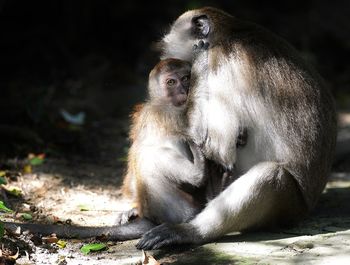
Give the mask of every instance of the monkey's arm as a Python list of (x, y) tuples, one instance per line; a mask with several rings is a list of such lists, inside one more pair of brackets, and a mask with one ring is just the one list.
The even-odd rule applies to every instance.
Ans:
[(172, 181), (180, 184), (183, 183), (188, 183), (197, 187), (204, 183), (205, 179), (205, 161), (203, 156), (199, 155), (199, 151), (193, 154), (194, 158), (193, 162), (189, 159), (181, 154), (170, 148), (162, 148), (163, 150), (158, 154), (162, 154), (158, 158), (158, 163), (157, 167), (161, 174), (168, 178)]
[(86, 226), (54, 225), (43, 224), (27, 223), (3, 222), (6, 230), (15, 231), (19, 226), (22, 231), (29, 230), (30, 232), (44, 236), (50, 235), (54, 233), (61, 238), (90, 238), (94, 237), (103, 236), (107, 240), (121, 241), (139, 238), (146, 232), (153, 228), (156, 225), (144, 218), (140, 218), (128, 223), (123, 225), (117, 226), (90, 227)]

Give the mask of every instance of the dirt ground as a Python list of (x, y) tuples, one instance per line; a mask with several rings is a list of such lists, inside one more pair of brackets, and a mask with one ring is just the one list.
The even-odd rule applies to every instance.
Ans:
[[(88, 135), (79, 140), (79, 144), (88, 149), (82, 153), (47, 154), (43, 164), (31, 167), (31, 172), (24, 173), (24, 169), (28, 162), (25, 158), (10, 158), (0, 160), (1, 170), (6, 170), (8, 183), (5, 187), (10, 190), (14, 187), (22, 192), (20, 196), (14, 196), (3, 190), (0, 196), (7, 206), (16, 212), (1, 215), (2, 220), (15, 220), (23, 223), (22, 213), (30, 213), (32, 217), (31, 222), (54, 223), (70, 223), (80, 225), (113, 225), (116, 214), (129, 206), (121, 200), (120, 186), (125, 169), (125, 156), (128, 143), (127, 139), (128, 119), (106, 119), (97, 124), (90, 126)], [(176, 248), (151, 252), (161, 264), (350, 264), (350, 159), (348, 157), (335, 166), (329, 183), (314, 213), (298, 226), (289, 230), (261, 233), (228, 235), (217, 242), (193, 248)], [(137, 241), (117, 242), (109, 242), (106, 250), (86, 255), (82, 254), (79, 249), (84, 244), (96, 240), (66, 240), (67, 246), (61, 249), (54, 244), (41, 244), (29, 235), (18, 236), (8, 235), (3, 239), (2, 246), (3, 253), (15, 254), (18, 247), (19, 257), (16, 264), (135, 264), (141, 261), (141, 252), (134, 247)], [(349, 115), (342, 115), (342, 135), (350, 135), (347, 119)], [(1, 260), (0, 264), (10, 264)]]

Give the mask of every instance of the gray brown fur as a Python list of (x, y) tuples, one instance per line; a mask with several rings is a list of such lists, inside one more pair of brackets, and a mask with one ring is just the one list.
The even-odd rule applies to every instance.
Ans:
[[(171, 226), (165, 225), (155, 228), (145, 234), (137, 246), (144, 249), (159, 248), (172, 244), (191, 243), (200, 243), (215, 239), (229, 232), (249, 230), (273, 225), (292, 224), (314, 208), (326, 183), (331, 168), (336, 138), (336, 113), (332, 96), (321, 77), (301, 57), (287, 42), (260, 26), (240, 20), (220, 10), (208, 7), (187, 12), (179, 17), (163, 40), (163, 58), (174, 57), (186, 60), (193, 60), (191, 90), (188, 114), (189, 118), (189, 134), (195, 143), (201, 146), (206, 157), (226, 168), (234, 170), (238, 177), (223, 191), (216, 197), (191, 221), (185, 224)], [(235, 152), (236, 141), (240, 128), (247, 128), (249, 133), (247, 144)], [(194, 55), (188, 49), (203, 39), (209, 43), (209, 50)], [(201, 30), (193, 30), (198, 23), (194, 23), (200, 17), (199, 29), (210, 28), (209, 33), (199, 38), (192, 34)]]
[[(190, 73), (191, 68), (190, 63), (176, 59), (167, 59), (159, 62), (150, 73), (148, 89), (150, 98), (142, 107), (137, 107), (137, 112), (133, 114), (131, 133), (132, 144), (128, 156), (128, 172), (124, 184), (124, 189), (137, 207), (139, 216), (147, 218), (158, 224), (163, 222), (178, 223), (189, 221), (203, 208), (203, 200), (197, 199), (196, 188), (205, 184), (206, 180), (204, 158), (198, 149), (189, 139), (187, 133), (187, 118), (186, 113), (187, 107), (186, 103), (180, 106), (175, 106), (164, 99), (164, 84), (160, 82), (162, 76), (173, 72), (184, 71)], [(192, 186), (189, 193), (184, 186)], [(199, 191), (204, 196), (204, 192)]]

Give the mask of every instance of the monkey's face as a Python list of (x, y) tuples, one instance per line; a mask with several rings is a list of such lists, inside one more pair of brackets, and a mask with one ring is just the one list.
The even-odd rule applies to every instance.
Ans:
[(161, 76), (161, 86), (164, 90), (166, 100), (174, 106), (177, 107), (181, 106), (185, 104), (187, 100), (190, 82), (190, 72), (186, 69), (180, 69), (177, 71), (168, 72)]
[(160, 44), (162, 52), (162, 58), (167, 58), (172, 57), (177, 58), (188, 61), (192, 61), (193, 57), (193, 48), (195, 44), (197, 44), (200, 39), (205, 39), (209, 36), (210, 28), (209, 18), (199, 10), (193, 10), (185, 13), (176, 20), (172, 26), (170, 32), (165, 36)]

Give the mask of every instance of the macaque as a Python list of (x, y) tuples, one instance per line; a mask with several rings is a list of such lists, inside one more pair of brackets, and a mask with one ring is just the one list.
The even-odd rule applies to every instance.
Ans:
[[(178, 58), (184, 60), (193, 61), (188, 109), (189, 128), (188, 133), (194, 142), (201, 147), (205, 157), (230, 170), (234, 170), (236, 177), (226, 188), (207, 204), (205, 208), (190, 221), (182, 224), (163, 224), (152, 229), (143, 236), (136, 246), (141, 249), (156, 249), (175, 244), (200, 244), (217, 239), (229, 232), (252, 230), (291, 224), (298, 221), (314, 208), (325, 186), (331, 167), (336, 139), (336, 114), (332, 95), (317, 72), (302, 59), (295, 49), (284, 40), (260, 26), (234, 17), (218, 9), (207, 7), (186, 12), (177, 19), (162, 40), (162, 58)], [(246, 146), (236, 149), (236, 140), (241, 128), (246, 128), (248, 136)]]
[[(195, 190), (205, 183), (206, 179), (204, 158), (198, 147), (189, 140), (187, 134), (187, 119), (186, 115), (191, 69), (190, 63), (182, 60), (169, 58), (161, 61), (154, 67), (149, 76), (149, 100), (141, 106), (137, 106), (136, 110), (133, 115), (130, 136), (132, 143), (128, 156), (128, 170), (123, 186), (124, 194), (131, 199), (136, 208), (122, 216), (120, 223), (127, 221), (134, 215), (147, 218), (155, 223), (179, 223), (189, 221), (204, 207), (204, 196), (196, 196), (204, 193)], [(188, 191), (185, 186), (194, 187)]]

